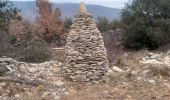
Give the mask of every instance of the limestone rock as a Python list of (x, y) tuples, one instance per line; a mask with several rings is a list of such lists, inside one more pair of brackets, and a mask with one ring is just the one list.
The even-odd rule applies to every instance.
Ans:
[(123, 70), (115, 66), (113, 66), (112, 69), (113, 71), (120, 72), (125, 72)]
[[(41, 81), (49, 84), (45, 85), (40, 85), (37, 87), (29, 85), (25, 85), (25, 83), (21, 84), (20, 83), (14, 84), (16, 82), (0, 82), (0, 88), (2, 97), (0, 97), (0, 100), (11, 100), (11, 98), (17, 100), (23, 100), (23, 94), (29, 94), (31, 90), (32, 91), (36, 90), (40, 91), (36, 93), (38, 93), (42, 92), (43, 95), (42, 96), (46, 97), (48, 94), (48, 98), (50, 96), (54, 97), (49, 99), (54, 100), (58, 100), (57, 97), (59, 97), (64, 94), (65, 90), (65, 83), (60, 75), (60, 69), (62, 65), (62, 63), (57, 61), (49, 61), (42, 63), (30, 63), (20, 62), (11, 58), (3, 57), (1, 58), (0, 59), (0, 77), (3, 78), (9, 77), (13, 78), (13, 77), (17, 79), (30, 80), (32, 81), (33, 80)], [(15, 92), (9, 97), (9, 95), (6, 95), (7, 93), (11, 91), (11, 86), (15, 88)], [(8, 87), (2, 89), (1, 87), (3, 87), (6, 86)], [(12, 73), (11, 73), (7, 71), (11, 71), (12, 69)], [(34, 97), (29, 100), (35, 99)], [(21, 90), (22, 88), (22, 92)], [(8, 69), (9, 68), (11, 69)], [(2, 75), (4, 76), (1, 76)]]
[(87, 10), (84, 2), (81, 2), (80, 5), (80, 13), (87, 13)]
[(167, 53), (167, 55), (170, 55), (170, 49)]
[(161, 54), (159, 54), (149, 53), (147, 56), (142, 58), (143, 59), (139, 61), (140, 63), (147, 64), (154, 64), (161, 65), (170, 66), (170, 57), (167, 52), (167, 54), (165, 54), (159, 53)]
[(104, 48), (103, 38), (101, 35), (100, 31), (98, 30), (94, 21), (92, 18), (91, 14), (87, 13), (84, 3), (81, 3), (80, 6), (80, 12), (79, 14), (75, 16), (75, 19), (73, 24), (68, 35), (67, 43), (65, 47), (66, 55), (66, 60), (62, 69), (61, 70), (64, 75), (65, 76), (73, 81), (81, 83), (98, 83), (105, 80), (108, 68), (108, 61), (105, 46)]

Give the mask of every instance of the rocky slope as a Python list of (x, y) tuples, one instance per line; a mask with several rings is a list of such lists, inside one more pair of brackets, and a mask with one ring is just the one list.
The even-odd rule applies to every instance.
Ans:
[[(59, 73), (61, 73), (59, 71), (62, 65), (62, 63), (57, 61), (51, 61), (38, 64), (34, 64), (21, 62), (15, 60), (11, 58), (2, 57), (4, 58), (0, 58), (0, 99), (3, 100), (19, 100), (22, 98), (26, 100), (33, 100), (47, 98), (53, 98), (50, 100), (57, 100), (61, 94), (64, 94), (65, 90), (65, 85)], [(33, 96), (35, 95), (36, 97)]]

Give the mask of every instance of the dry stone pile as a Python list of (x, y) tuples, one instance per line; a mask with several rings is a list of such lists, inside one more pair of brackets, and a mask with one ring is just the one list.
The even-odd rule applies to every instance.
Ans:
[(62, 71), (67, 78), (79, 83), (98, 83), (105, 80), (107, 71), (108, 63), (108, 61), (105, 47), (104, 46), (103, 38), (102, 38), (101, 34), (96, 27), (96, 25), (93, 19), (92, 20), (92, 15), (85, 10), (86, 9), (84, 3), (81, 3), (80, 6), (80, 10), (79, 14), (75, 16), (75, 20), (68, 35), (68, 38), (67, 43), (65, 48), (66, 50), (66, 60), (64, 65), (62, 69)]

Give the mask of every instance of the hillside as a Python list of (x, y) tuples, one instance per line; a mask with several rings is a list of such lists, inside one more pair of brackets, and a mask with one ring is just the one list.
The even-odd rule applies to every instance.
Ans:
[[(121, 9), (112, 8), (96, 5), (87, 5), (88, 11), (93, 14), (93, 16), (95, 19), (100, 16), (104, 16), (108, 18), (110, 20), (114, 19), (118, 19), (120, 15)], [(33, 20), (34, 18), (35, 20), (36, 14), (37, 16), (35, 2), (30, 1), (28, 2), (21, 2), (15, 1), (14, 4), (17, 8), (21, 9), (22, 13), (24, 17), (24, 18)], [(79, 4), (68, 3), (65, 3), (61, 4), (53, 4), (55, 8), (56, 7), (57, 7), (61, 9), (63, 19), (64, 18), (73, 18), (76, 13), (77, 11), (78, 13)]]
[[(22, 19), (18, 18), (15, 7), (11, 6), (7, 0), (1, 0), (0, 3), (0, 100), (170, 100), (170, 11), (170, 0), (157, 0), (157, 2), (153, 0), (130, 0), (132, 1), (122, 13), (123, 17), (118, 16), (121, 10), (94, 5), (88, 5), (88, 9), (91, 13), (87, 13), (86, 6), (82, 1), (79, 8), (77, 4), (53, 4), (61, 9), (63, 16), (74, 18), (73, 24), (66, 19), (63, 26), (60, 19), (53, 12), (56, 10), (44, 0), (39, 0), (40, 7), (44, 7), (38, 21), (35, 20), (37, 15), (36, 11), (35, 2), (14, 2), (16, 6), (22, 10), (24, 17), (31, 20), (26, 21)], [(115, 18), (120, 18), (116, 20), (108, 22), (100, 20), (97, 24), (91, 16), (92, 13), (95, 18), (98, 16), (105, 16), (109, 19)], [(102, 0), (98, 1), (92, 0), (107, 5), (109, 0), (106, 1)], [(111, 4), (124, 0), (110, 0)], [(67, 0), (60, 0), (63, 2)]]

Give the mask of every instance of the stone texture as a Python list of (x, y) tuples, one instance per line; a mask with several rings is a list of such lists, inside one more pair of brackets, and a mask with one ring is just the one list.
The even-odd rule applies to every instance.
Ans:
[(1, 76), (7, 73), (9, 70), (6, 66), (0, 65), (0, 76)]
[(81, 2), (80, 5), (80, 13), (87, 13), (87, 10), (84, 2)]
[(67, 43), (65, 47), (66, 53), (66, 60), (62, 70), (65, 76), (73, 81), (79, 82), (82, 83), (86, 82), (89, 83), (97, 83), (100, 81), (101, 81), (105, 80), (106, 72), (107, 74), (108, 61), (105, 47), (104, 46), (103, 39), (100, 32), (99, 32), (93, 19), (92, 18), (91, 14), (87, 13), (84, 13), (81, 8), (86, 9), (84, 5), (84, 4), (81, 3), (80, 6), (80, 12), (79, 14), (75, 16), (75, 20), (72, 26), (68, 35), (68, 38)]
[(166, 54), (161, 54), (163, 53), (158, 54), (150, 53), (146, 56), (142, 58), (143, 59), (138, 62), (145, 64), (150, 64), (161, 65), (170, 66), (170, 55), (168, 55), (168, 51)]
[[(38, 91), (36, 89), (40, 88), (41, 90), (41, 87), (45, 89), (43, 90), (42, 90), (40, 94), (38, 94), (41, 99), (35, 99), (34, 97), (28, 100), (45, 100), (47, 99), (43, 99), (50, 96), (48, 95), (52, 96), (52, 98), (47, 100), (59, 100), (61, 100), (56, 98), (61, 97), (61, 95), (63, 95), (66, 90), (64, 81), (60, 74), (60, 69), (62, 65), (62, 63), (57, 61), (49, 61), (41, 63), (35, 64), (37, 63), (30, 63), (20, 62), (11, 58), (3, 57), (4, 58), (0, 58), (0, 77), (3, 78), (10, 77), (16, 79), (26, 80), (30, 80), (32, 81), (34, 80), (41, 81), (49, 84), (45, 85), (43, 85), (37, 86), (39, 87), (29, 85), (12, 82), (0, 82), (0, 91), (1, 95), (0, 96), (0, 100), (23, 100), (23, 97), (22, 97), (24, 94), (24, 97), (28, 95), (28, 97), (29, 97), (33, 96), (30, 94), (34, 94), (34, 91)], [(10, 92), (14, 90), (16, 91), (12, 93)], [(11, 88), (12, 86), (13, 90), (11, 90)], [(17, 94), (17, 98), (16, 96)]]

